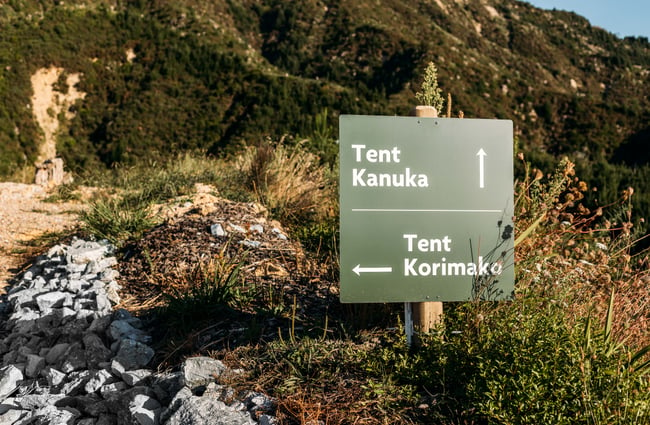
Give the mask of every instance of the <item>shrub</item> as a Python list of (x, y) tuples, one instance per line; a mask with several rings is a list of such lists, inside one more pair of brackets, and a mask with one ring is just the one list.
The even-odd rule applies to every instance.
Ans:
[[(588, 186), (574, 176), (573, 163), (565, 159), (555, 173), (545, 180), (542, 172), (527, 168), (527, 176), (517, 188), (516, 212), (519, 229), (516, 245), (518, 262), (516, 293), (511, 303), (463, 303), (447, 309), (444, 327), (424, 341), (422, 349), (413, 358), (412, 365), (399, 369), (405, 382), (415, 382), (433, 394), (437, 406), (432, 415), (444, 415), (459, 422), (526, 424), (550, 423), (580, 424), (647, 423), (650, 418), (650, 400), (647, 355), (650, 350), (647, 339), (638, 338), (648, 324), (639, 324), (647, 313), (647, 307), (630, 308), (637, 298), (647, 298), (647, 290), (640, 284), (640, 270), (630, 263), (629, 250), (634, 241), (630, 237), (629, 191), (620, 201), (624, 218), (615, 225), (606, 218), (602, 210), (591, 211), (581, 203)], [(618, 275), (602, 280), (616, 270)], [(615, 289), (622, 293), (614, 298)]]
[[(648, 365), (641, 360), (647, 349), (635, 353), (617, 341), (609, 326), (596, 327), (590, 318), (574, 318), (567, 314), (568, 293), (562, 293), (561, 282), (556, 293), (540, 295), (534, 291), (517, 297), (512, 303), (492, 304), (465, 304), (446, 316), (444, 332), (429, 337), (406, 370), (404, 382), (415, 382), (433, 394), (438, 404), (435, 414), (451, 412), (450, 417), (482, 423), (515, 424), (615, 424), (646, 423), (650, 418), (650, 382), (647, 377)], [(607, 317), (613, 319), (613, 297)]]

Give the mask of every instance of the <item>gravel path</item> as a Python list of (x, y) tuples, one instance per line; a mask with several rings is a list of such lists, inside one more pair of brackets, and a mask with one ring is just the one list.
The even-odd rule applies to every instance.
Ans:
[(34, 184), (8, 183), (0, 183), (0, 293), (4, 293), (8, 282), (25, 263), (35, 255), (39, 254), (47, 248), (34, 245), (34, 241), (49, 233), (56, 233), (73, 228), (78, 224), (77, 214), (82, 208), (81, 202), (43, 202), (51, 194), (42, 187)]

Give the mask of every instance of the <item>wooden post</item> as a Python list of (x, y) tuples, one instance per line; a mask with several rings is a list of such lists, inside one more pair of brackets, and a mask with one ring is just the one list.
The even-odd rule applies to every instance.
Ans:
[[(409, 307), (405, 306), (405, 313), (410, 311), (413, 319), (413, 325), (416, 331), (424, 333), (428, 332), (437, 324), (439, 324), (442, 319), (443, 309), (443, 302), (419, 302), (417, 303), (412, 303)], [(426, 117), (437, 118), (438, 114), (437, 110), (431, 106), (420, 105), (415, 107), (411, 114), (417, 117)], [(407, 322), (406, 329), (408, 330), (409, 325)], [(405, 318), (409, 316), (406, 314)]]

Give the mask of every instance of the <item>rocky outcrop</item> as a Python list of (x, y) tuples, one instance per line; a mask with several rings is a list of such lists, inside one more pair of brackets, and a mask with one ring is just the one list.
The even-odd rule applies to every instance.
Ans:
[(71, 176), (64, 172), (64, 163), (62, 158), (53, 158), (47, 160), (40, 164), (36, 165), (35, 179), (34, 183), (40, 186), (48, 188), (71, 182), (72, 180)]
[(238, 373), (217, 360), (205, 357), (188, 358), (176, 372), (157, 373), (148, 368), (155, 354), (149, 344), (151, 340), (140, 319), (132, 316), (124, 309), (112, 309), (120, 300), (114, 267), (117, 262), (108, 243), (74, 240), (69, 246), (58, 245), (42, 256), (22, 275), (0, 304), (4, 318), (2, 339), (0, 343), (0, 424), (72, 424), (95, 425), (124, 424), (154, 425), (159, 424), (272, 424), (276, 422), (271, 414), (275, 407), (273, 400), (262, 394), (250, 392), (239, 398), (232, 389), (217, 383), (224, 374)]

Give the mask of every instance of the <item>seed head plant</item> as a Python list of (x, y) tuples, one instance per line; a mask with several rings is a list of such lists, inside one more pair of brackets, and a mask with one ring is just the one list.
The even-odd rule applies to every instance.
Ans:
[(421, 88), (422, 92), (416, 92), (416, 98), (421, 104), (434, 107), (438, 112), (442, 111), (443, 104), (444, 100), (441, 94), (441, 90), (438, 86), (437, 75), (437, 69), (434, 63), (430, 62), (427, 66)]

